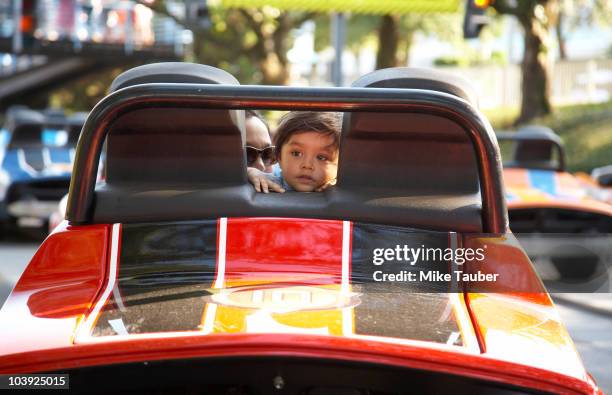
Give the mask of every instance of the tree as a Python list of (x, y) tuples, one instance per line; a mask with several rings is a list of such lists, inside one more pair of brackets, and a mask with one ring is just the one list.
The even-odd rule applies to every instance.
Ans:
[(612, 11), (609, 6), (609, 0), (584, 0), (577, 3), (563, 0), (496, 0), (492, 5), (498, 13), (516, 16), (524, 32), (524, 55), (521, 63), (522, 81), (522, 98), (520, 116), (514, 123), (519, 124), (528, 122), (536, 117), (551, 113), (552, 109), (550, 101), (550, 74), (547, 59), (550, 40), (549, 34), (550, 28), (554, 26), (557, 31), (561, 58), (565, 58), (565, 39), (563, 26), (567, 21), (570, 30), (579, 24), (608, 24), (612, 19)]
[(306, 12), (281, 11), (272, 7), (247, 9), (212, 7), (207, 11), (211, 26), (205, 27), (198, 23), (193, 23), (171, 14), (162, 0), (151, 3), (140, 1), (140, 3), (152, 8), (156, 12), (171, 17), (182, 25), (191, 29), (194, 37), (192, 59), (193, 61), (207, 64), (224, 69), (238, 78), (241, 83), (253, 83), (283, 85), (289, 81), (289, 65), (287, 54), (293, 43), (291, 31), (316, 15)]
[(106, 68), (98, 69), (82, 77), (63, 84), (61, 88), (52, 91), (48, 98), (44, 95), (44, 99), (46, 103), (39, 105), (30, 104), (31, 107), (38, 108), (48, 106), (54, 108), (68, 109), (70, 111), (89, 111), (101, 100), (105, 97), (108, 88), (116, 77), (126, 69), (133, 67), (139, 66), (141, 62), (135, 62), (128, 65), (110, 66)]
[(427, 35), (434, 35), (444, 40), (451, 40), (459, 35), (459, 17), (454, 14), (429, 14), (416, 13), (397, 16), (385, 15), (381, 17), (378, 29), (378, 47), (376, 69), (390, 67), (403, 66), (408, 64), (410, 51), (417, 33), (421, 33)]
[(524, 32), (524, 55), (521, 63), (522, 83), (522, 97), (520, 114), (515, 124), (525, 123), (539, 116), (551, 113), (552, 109), (550, 99), (550, 73), (547, 60), (549, 40), (550, 19), (549, 15), (555, 12), (548, 8), (547, 16), (547, 7), (554, 6), (557, 0), (523, 0), (519, 1), (505, 0), (494, 1), (493, 6), (498, 13), (512, 15), (516, 17)]
[(612, 9), (608, 0), (582, 0), (577, 2), (568, 0), (558, 0), (553, 8), (556, 12), (551, 15), (552, 23), (555, 27), (559, 50), (559, 59), (567, 59), (566, 41), (574, 30), (580, 26), (590, 26), (594, 25), (605, 26), (609, 26), (612, 21)]
[(215, 9), (212, 14), (213, 27), (209, 30), (194, 32), (194, 56), (197, 61), (226, 69), (236, 76), (242, 82), (282, 85), (287, 84), (289, 77), (289, 63), (286, 55), (293, 44), (292, 30), (298, 27), (308, 20), (313, 18), (314, 14), (298, 12), (282, 12), (270, 7), (262, 9)]
[(564, 8), (559, 8), (556, 16), (556, 20), (553, 22), (555, 27), (555, 32), (557, 37), (559, 52), (559, 57), (562, 61), (567, 59), (566, 42), (566, 37), (564, 31), (565, 30), (564, 25), (566, 18), (566, 13)]
[(397, 55), (400, 42), (400, 17), (397, 15), (383, 15), (380, 19), (380, 25), (378, 29), (378, 48), (376, 60), (376, 69), (395, 67), (400, 64)]
[[(455, 14), (427, 14), (415, 13), (402, 15), (376, 15), (354, 14), (349, 17), (347, 24), (346, 48), (356, 53), (364, 46), (374, 44), (377, 50), (376, 63), (376, 69), (401, 66), (408, 64), (410, 51), (415, 37), (418, 32), (428, 35), (435, 35), (444, 40), (451, 41), (460, 35), (459, 21), (460, 17)], [(315, 49), (319, 52), (330, 45), (329, 15), (321, 15), (316, 18)]]

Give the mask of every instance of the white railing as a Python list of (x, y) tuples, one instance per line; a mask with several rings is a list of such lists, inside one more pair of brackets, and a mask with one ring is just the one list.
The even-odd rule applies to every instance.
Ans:
[[(551, 66), (551, 85), (552, 103), (556, 105), (582, 104), (604, 102), (612, 99), (612, 59), (599, 59), (597, 60), (569, 61), (557, 62)], [(521, 73), (519, 65), (503, 65), (499, 66), (449, 67), (437, 67), (437, 69), (464, 77), (476, 88), (481, 109), (488, 109), (506, 107), (520, 107), (521, 101)], [(297, 85), (330, 85), (330, 60), (318, 63), (315, 69), (294, 66), (292, 70), (292, 82)], [(350, 84), (366, 72), (353, 66), (350, 72), (345, 71), (344, 80), (345, 84)]]
[[(556, 62), (551, 68), (551, 99), (554, 105), (581, 104), (603, 102), (612, 99), (612, 59), (602, 59), (598, 60)], [(521, 100), (521, 74), (519, 65), (508, 65), (504, 66), (484, 66), (467, 68), (451, 67), (440, 68), (441, 70), (460, 75), (472, 83), (477, 90), (481, 108), (519, 107)]]

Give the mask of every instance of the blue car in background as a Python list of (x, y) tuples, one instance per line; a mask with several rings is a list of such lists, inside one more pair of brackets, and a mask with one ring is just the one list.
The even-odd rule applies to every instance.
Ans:
[(18, 227), (26, 229), (41, 229), (46, 227), (49, 216), (57, 209), (59, 200), (68, 192), (77, 141), (87, 113), (77, 113), (68, 117), (61, 111), (54, 110), (36, 111), (23, 107), (13, 107), (6, 113), (4, 126), (0, 134), (0, 227), (5, 231)]

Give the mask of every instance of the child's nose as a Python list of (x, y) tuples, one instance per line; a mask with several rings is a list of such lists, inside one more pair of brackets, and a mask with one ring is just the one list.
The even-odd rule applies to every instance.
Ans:
[(314, 167), (314, 158), (309, 156), (304, 156), (302, 163), (302, 168), (309, 169), (313, 169)]

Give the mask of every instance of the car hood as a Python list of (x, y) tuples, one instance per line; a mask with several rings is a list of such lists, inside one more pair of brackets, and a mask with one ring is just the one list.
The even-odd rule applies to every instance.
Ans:
[[(345, 221), (270, 219), (224, 219), (197, 223), (179, 223), (163, 226), (152, 224), (125, 224), (122, 228), (120, 253), (117, 258), (116, 281), (95, 323), (89, 327), (86, 321), (79, 334), (78, 341), (169, 332), (213, 334), (232, 333), (285, 333), (358, 337), (369, 336), (426, 341), (457, 347), (476, 346), (473, 332), (461, 332), (460, 320), (470, 321), (457, 294), (450, 294), (446, 283), (424, 282), (372, 282), (373, 276), (381, 277), (383, 272), (401, 273), (414, 267), (396, 262), (380, 266), (372, 264), (372, 251), (376, 246), (415, 245), (448, 248), (449, 236), (448, 232), (423, 232), (415, 230), (353, 223)], [(447, 261), (429, 262), (432, 269), (447, 273), (451, 268)]]

